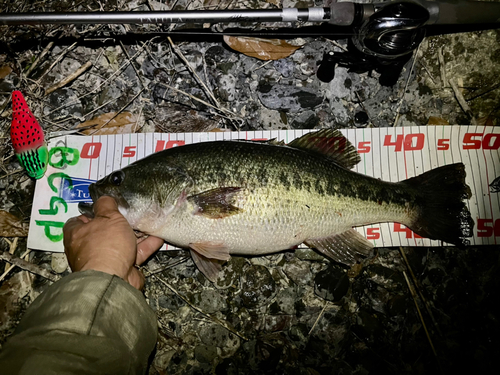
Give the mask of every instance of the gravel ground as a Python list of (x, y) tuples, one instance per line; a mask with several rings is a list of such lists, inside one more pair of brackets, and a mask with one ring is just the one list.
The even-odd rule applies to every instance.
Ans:
[[(29, 220), (34, 184), (22, 171), (13, 154), (9, 139), (11, 90), (20, 89), (46, 132), (73, 130), (80, 123), (109, 112), (130, 112), (139, 118), (135, 132), (207, 131), (217, 128), (235, 130), (379, 127), (471, 123), (500, 126), (500, 29), (429, 36), (421, 44), (394, 86), (381, 86), (378, 72), (353, 72), (337, 67), (333, 81), (322, 83), (315, 75), (325, 52), (340, 51), (347, 46), (347, 39), (302, 35), (290, 42), (303, 46), (287, 57), (274, 61), (261, 61), (234, 51), (219, 36), (177, 35), (168, 41), (165, 30), (187, 30), (203, 26), (205, 30), (220, 31), (225, 27), (242, 27), (267, 33), (289, 25), (273, 23), (237, 25), (23, 26), (0, 26), (0, 114), (1, 144), (0, 209), (8, 211), (25, 223)], [(147, 284), (145, 293), (158, 318), (160, 331), (150, 374), (366, 374), (370, 373), (411, 374), (451, 373), (455, 371), (494, 372), (498, 352), (500, 331), (497, 302), (500, 296), (498, 248), (435, 248), (377, 249), (375, 256), (348, 270), (308, 249), (255, 258), (232, 257), (216, 284), (209, 283), (196, 269), (185, 251), (158, 254), (146, 264)], [(5, 0), (0, 3), (0, 12), (129, 10), (168, 9), (201, 9), (301, 7), (324, 6), (322, 2), (281, 0), (229, 2), (209, 1), (142, 2), (44, 1), (33, 3)], [(11, 334), (27, 305), (51, 283), (41, 276), (31, 276), (15, 268), (3, 279), (0, 290), (0, 344)], [(65, 262), (47, 253), (31, 252), (28, 259), (41, 268), (67, 274)], [(0, 239), (0, 249), (21, 256), (26, 250), (25, 237)], [(57, 84), (84, 66), (85, 72), (63, 86)], [(418, 290), (413, 298), (409, 285)]]

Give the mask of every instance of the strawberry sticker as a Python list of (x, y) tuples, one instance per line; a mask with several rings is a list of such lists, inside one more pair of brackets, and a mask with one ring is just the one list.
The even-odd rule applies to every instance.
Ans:
[(11, 125), (11, 139), (15, 153), (20, 163), (26, 170), (29, 176), (33, 178), (38, 179), (42, 177), (47, 169), (48, 159), (48, 151), (47, 146), (44, 140), (44, 135), (43, 130), (29, 108), (23, 96), (19, 90), (12, 93), (12, 101), (13, 117)]

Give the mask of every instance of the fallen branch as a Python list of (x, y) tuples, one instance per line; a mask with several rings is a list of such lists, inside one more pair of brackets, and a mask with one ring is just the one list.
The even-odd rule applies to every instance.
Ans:
[(27, 78), (36, 67), (37, 67), (39, 63), (52, 48), (54, 44), (54, 42), (52, 41), (50, 42), (49, 42), (45, 48), (41, 53), (35, 60), (26, 72), (26, 76)]
[(459, 104), (463, 110), (470, 118), (470, 120), (472, 125), (477, 125), (477, 121), (470, 108), (457, 85), (456, 82), (451, 79), (449, 79), (449, 83), (452, 88), (456, 98)]
[(37, 84), (41, 84), (40, 83), (45, 76), (47, 74), (61, 61), (63, 60), (67, 53), (74, 49), (76, 47), (77, 43), (78, 42), (74, 42), (73, 44), (62, 51), (56, 59), (50, 66), (47, 70), (45, 70), (43, 74), (38, 79), (36, 82)]
[(410, 282), (407, 276), (406, 272), (403, 271), (403, 274), (406, 281), (409, 289), (414, 301), (420, 320), (422, 324), (433, 353), (436, 358), (438, 358), (437, 353), (434, 346), (428, 330), (424, 320), (420, 309), (418, 305), (416, 292), (415, 291), (410, 283)]
[(89, 61), (83, 65), (74, 72), (64, 79), (60, 81), (51, 87), (45, 90), (45, 96), (66, 85), (77, 78), (93, 65), (91, 63), (93, 62)]
[(0, 255), (0, 260), (5, 261), (11, 264), (29, 272), (43, 277), (49, 280), (54, 282), (58, 281), (61, 277), (59, 275), (55, 275), (35, 264), (26, 261), (20, 258), (15, 257), (7, 252), (2, 252)]
[(216, 106), (216, 107), (221, 108), (220, 104), (211, 91), (206, 85), (193, 68), (185, 57), (182, 52), (173, 42), (169, 36), (168, 38), (167, 38), (171, 46), (174, 51), (184, 63), (196, 79), (203, 89), (207, 95), (213, 102)]
[(431, 319), (434, 326), (440, 335), (442, 335), (441, 331), (435, 319), (431, 309), (427, 300), (424, 296), (421, 290), (421, 285), (419, 285), (418, 281), (410, 265), (403, 247), (400, 247), (399, 249), (405, 264), (410, 273), (413, 282), (421, 300), (423, 302), (426, 309)]

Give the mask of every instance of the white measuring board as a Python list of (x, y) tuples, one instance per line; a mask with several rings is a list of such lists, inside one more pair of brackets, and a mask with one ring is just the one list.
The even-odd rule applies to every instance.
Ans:
[[(357, 172), (392, 182), (403, 180), (437, 167), (462, 161), (466, 167), (466, 181), (472, 191), (472, 197), (467, 203), (475, 223), (474, 236), (469, 238), (471, 245), (494, 245), (500, 243), (500, 128), (480, 126), (423, 126), (417, 127), (350, 129), (341, 131), (357, 149), (362, 161), (354, 168)], [(45, 176), (36, 183), (28, 240), (28, 247), (32, 249), (59, 252), (63, 252), (62, 227), (68, 218), (79, 215), (77, 206), (80, 201), (91, 201), (88, 192), (89, 184), (156, 151), (198, 142), (241, 139), (254, 140), (279, 139), (287, 143), (311, 130), (280, 130), (274, 131), (184, 133), (150, 133), (95, 136), (64, 136), (51, 139), (49, 145), (50, 155), (49, 166)], [(419, 237), (402, 225), (395, 223), (384, 223), (355, 228), (377, 247), (410, 246), (442, 246), (443, 242)]]

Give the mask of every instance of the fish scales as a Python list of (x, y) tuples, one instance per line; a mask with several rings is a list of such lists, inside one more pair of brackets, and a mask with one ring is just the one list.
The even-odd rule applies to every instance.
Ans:
[[(231, 253), (246, 253), (261, 254), (277, 247), (284, 249), (298, 245), (308, 238), (319, 238), (343, 231), (355, 225), (394, 219), (408, 221), (405, 206), (386, 202), (383, 210), (377, 196), (384, 195), (398, 202), (397, 185), (367, 177), (344, 169), (324, 157), (291, 148), (242, 142), (219, 142), (185, 146), (174, 151), (170, 160), (167, 152), (152, 156), (151, 162), (178, 166), (192, 178), (192, 195), (224, 186), (239, 187), (243, 190), (239, 195), (237, 205), (243, 212), (217, 221), (199, 215), (191, 215), (195, 208), (187, 201), (184, 208), (177, 211), (168, 223), (149, 234), (168, 238), (173, 245), (186, 246), (191, 242), (208, 241), (221, 241), (231, 249)], [(152, 185), (157, 184), (158, 178), (153, 174), (140, 177)], [(147, 226), (137, 228), (147, 232)], [(378, 192), (385, 191), (385, 195)]]
[[(160, 237), (174, 245), (194, 250), (206, 260), (212, 258), (227, 260), (230, 254), (261, 255), (291, 248), (305, 242), (311, 242), (329, 257), (348, 263), (356, 260), (352, 252), (364, 253), (372, 246), (361, 236), (352, 232), (351, 227), (375, 223), (393, 221), (421, 229), (421, 233), (428, 234), (428, 225), (419, 220), (427, 201), (431, 199), (421, 185), (428, 184), (428, 178), (417, 178), (395, 183), (383, 181), (348, 170), (337, 162), (336, 157), (308, 149), (263, 143), (240, 141), (218, 141), (183, 146), (153, 154), (111, 175), (91, 186), (90, 190), (93, 200), (104, 194), (113, 195), (117, 200), (121, 211), (135, 229)], [(463, 211), (464, 175), (450, 180), (461, 189), (452, 202), (456, 215)], [(458, 175), (464, 165), (446, 169), (447, 173)], [(334, 255), (336, 245), (347, 257)], [(431, 171), (430, 180), (440, 177), (440, 173)], [(471, 225), (469, 219), (465, 217), (466, 227)], [(325, 134), (338, 137), (339, 132)], [(226, 251), (227, 257), (219, 254)]]

